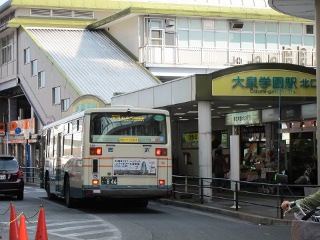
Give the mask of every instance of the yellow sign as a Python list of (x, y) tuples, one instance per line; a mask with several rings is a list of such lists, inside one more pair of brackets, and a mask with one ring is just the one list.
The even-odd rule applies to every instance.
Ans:
[(303, 97), (316, 97), (316, 75), (289, 70), (275, 69), (260, 69), (256, 70), (239, 72), (223, 76), (212, 80), (212, 95), (215, 96), (274, 96)]
[(128, 137), (121, 137), (120, 139), (119, 137), (119, 142), (123, 142), (121, 143), (125, 142), (132, 143), (132, 142), (136, 143), (140, 141), (139, 140), (138, 138)]

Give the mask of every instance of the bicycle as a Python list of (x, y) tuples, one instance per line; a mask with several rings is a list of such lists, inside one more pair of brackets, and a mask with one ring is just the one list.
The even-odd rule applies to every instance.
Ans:
[(290, 202), (288, 208), (284, 213), (284, 215), (289, 212), (291, 212), (293, 208), (298, 208), (298, 212), (294, 213), (294, 218), (296, 218), (292, 221), (291, 234), (291, 239), (294, 240), (307, 240), (320, 239), (320, 224), (319, 226), (320, 218), (320, 209), (311, 209), (306, 206), (302, 206), (298, 203), (292, 202)]

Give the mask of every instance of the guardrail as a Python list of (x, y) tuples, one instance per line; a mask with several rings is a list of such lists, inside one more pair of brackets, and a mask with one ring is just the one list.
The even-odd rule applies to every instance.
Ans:
[(23, 175), (24, 181), (27, 183), (33, 183), (41, 186), (41, 184), (43, 180), (43, 173), (42, 168), (32, 167), (21, 167), (21, 170), (22, 168), (24, 174)]
[(237, 212), (239, 208), (239, 204), (243, 203), (263, 208), (264, 207), (276, 209), (277, 217), (283, 219), (283, 210), (279, 207), (284, 200), (293, 200), (301, 198), (310, 194), (314, 190), (320, 189), (320, 185), (302, 185), (292, 184), (259, 182), (237, 181), (228, 179), (216, 178), (203, 178), (191, 176), (183, 176), (173, 175), (173, 199), (192, 199), (203, 204), (209, 200), (214, 199), (219, 199), (225, 201), (229, 201), (233, 203), (233, 207)]

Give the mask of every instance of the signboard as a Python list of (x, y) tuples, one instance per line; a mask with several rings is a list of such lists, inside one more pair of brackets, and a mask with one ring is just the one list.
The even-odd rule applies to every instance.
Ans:
[(26, 119), (14, 121), (11, 121), (9, 124), (9, 131), (11, 136), (24, 136), (25, 133), (35, 134), (35, 119), (33, 118), (30, 119)]
[(225, 123), (227, 125), (231, 125), (233, 126), (240, 125), (257, 124), (261, 122), (261, 114), (260, 110), (256, 110), (256, 111), (245, 112), (241, 112), (237, 113), (226, 114)]
[(317, 97), (316, 88), (316, 75), (291, 70), (275, 69), (258, 69), (260, 70), (255, 70), (239, 72), (223, 76), (212, 80), (212, 95), (215, 96), (266, 96), (278, 96), (297, 97), (301, 96), (308, 97)]
[(113, 164), (114, 175), (156, 175), (157, 171), (157, 160), (155, 159), (135, 159), (121, 158), (118, 158), (114, 159)]
[(198, 148), (198, 141), (199, 141), (198, 137), (198, 133), (183, 133), (182, 136), (182, 149), (194, 149)]
[(277, 108), (273, 108), (275, 109), (266, 109), (262, 110), (262, 120), (263, 124), (265, 122), (275, 122), (279, 121), (279, 109)]
[(301, 107), (299, 106), (292, 106), (288, 107), (283, 107), (281, 110), (281, 120), (296, 120), (301, 118)]
[(5, 123), (0, 123), (0, 136), (5, 136), (6, 132)]
[(302, 119), (306, 119), (317, 118), (317, 105), (315, 102), (314, 104), (310, 104), (304, 105), (301, 106), (301, 115)]

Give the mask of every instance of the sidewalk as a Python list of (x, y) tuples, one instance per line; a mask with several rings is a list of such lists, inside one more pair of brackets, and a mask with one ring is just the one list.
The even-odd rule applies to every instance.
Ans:
[[(198, 199), (161, 199), (160, 201), (166, 204), (179, 206), (187, 208), (195, 209), (203, 211), (208, 212), (219, 214), (244, 220), (252, 222), (256, 224), (269, 225), (290, 225), (293, 218), (293, 213), (288, 213), (282, 219), (280, 218), (281, 210), (276, 208), (277, 204), (277, 200), (263, 196), (254, 199), (255, 204), (267, 205), (265, 206), (255, 205), (243, 202), (239, 202), (239, 207), (238, 212), (235, 208), (234, 202), (232, 201), (222, 199), (214, 198), (210, 201), (201, 204)], [(245, 197), (242, 197), (241, 201), (246, 201)], [(273, 207), (265, 207), (267, 206), (275, 206)]]

